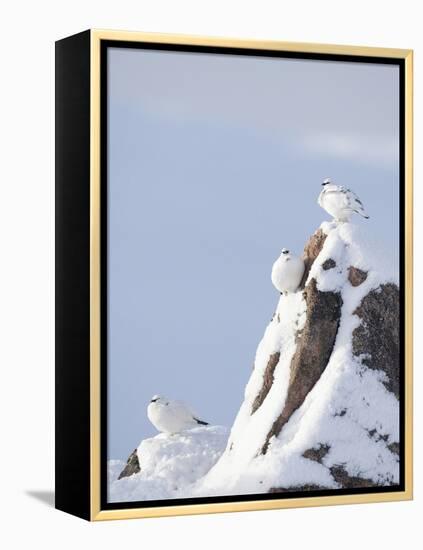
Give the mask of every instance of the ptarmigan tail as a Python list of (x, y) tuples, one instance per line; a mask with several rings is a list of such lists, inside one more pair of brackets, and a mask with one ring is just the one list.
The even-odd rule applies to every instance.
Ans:
[(365, 210), (363, 205), (361, 201), (355, 193), (350, 190), (346, 190), (349, 195), (349, 200), (352, 211), (360, 215), (365, 219), (369, 219), (369, 217)]
[(194, 420), (198, 423), (196, 424), (203, 425), (209, 425), (209, 423), (199, 419), (195, 417), (194, 416)]
[(368, 219), (369, 219), (369, 217), (364, 210), (354, 210), (354, 212), (362, 216), (363, 218)]

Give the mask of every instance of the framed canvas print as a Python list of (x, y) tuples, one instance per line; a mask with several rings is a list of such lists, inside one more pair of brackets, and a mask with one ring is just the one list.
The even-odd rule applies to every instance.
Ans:
[(412, 55), (411, 50), (235, 40), (92, 30), (56, 42), (56, 507), (88, 520), (92, 520), (412, 499)]

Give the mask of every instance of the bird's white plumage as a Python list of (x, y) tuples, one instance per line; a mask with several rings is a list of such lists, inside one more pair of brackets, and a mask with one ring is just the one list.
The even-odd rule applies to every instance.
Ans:
[(283, 248), (281, 255), (275, 262), (272, 269), (271, 278), (273, 284), (280, 293), (291, 293), (297, 290), (303, 275), (305, 267), (303, 259), (293, 254), (287, 250)]
[(166, 433), (176, 433), (203, 425), (207, 425), (207, 423), (199, 419), (193, 411), (184, 403), (180, 401), (168, 399), (162, 396), (155, 395), (149, 404), (147, 410), (147, 415), (149, 419), (158, 431)]
[(330, 214), (333, 216), (336, 221), (343, 222), (349, 221), (353, 213), (356, 213), (365, 218), (369, 217), (365, 211), (362, 202), (355, 193), (346, 187), (333, 184), (329, 179), (325, 179), (323, 183), (323, 188), (318, 198), (318, 204)]

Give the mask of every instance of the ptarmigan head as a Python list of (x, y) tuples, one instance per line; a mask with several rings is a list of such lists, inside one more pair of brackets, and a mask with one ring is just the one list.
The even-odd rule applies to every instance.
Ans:
[(332, 183), (330, 178), (325, 178), (322, 183), (321, 185), (323, 186), (328, 185)]
[(162, 404), (164, 405), (168, 403), (168, 399), (163, 396), (159, 395), (156, 394), (151, 398), (150, 403)]

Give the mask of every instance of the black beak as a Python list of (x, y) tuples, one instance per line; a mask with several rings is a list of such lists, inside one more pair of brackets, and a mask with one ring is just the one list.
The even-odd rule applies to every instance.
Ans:
[(152, 403), (157, 401), (158, 399), (157, 397), (156, 399), (152, 399), (150, 402)]

